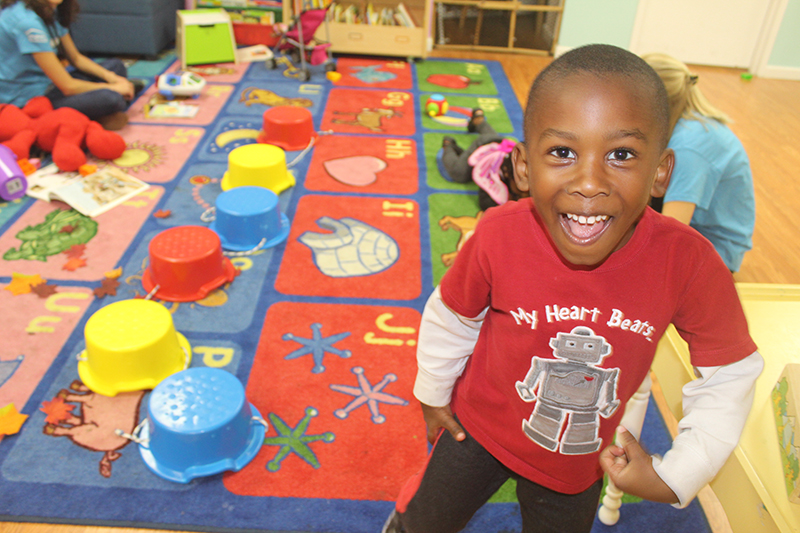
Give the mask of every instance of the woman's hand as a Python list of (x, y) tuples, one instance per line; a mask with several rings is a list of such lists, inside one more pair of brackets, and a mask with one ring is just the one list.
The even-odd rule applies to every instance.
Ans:
[(435, 441), (441, 428), (443, 428), (450, 432), (456, 441), (462, 441), (466, 438), (466, 434), (462, 428), (455, 419), (449, 406), (439, 407), (433, 407), (425, 404), (421, 404), (424, 418), (427, 426), (427, 439), (432, 445)]
[(620, 425), (617, 429), (617, 441), (619, 445), (613, 444), (601, 452), (599, 459), (601, 466), (616, 487), (626, 493), (651, 501), (674, 504), (679, 501), (676, 495), (654, 470), (651, 457), (640, 445), (633, 435)]
[(132, 82), (125, 78), (120, 76), (116, 76), (116, 79), (108, 83), (110, 89), (121, 94), (125, 99), (129, 100), (133, 99), (134, 95), (134, 87)]

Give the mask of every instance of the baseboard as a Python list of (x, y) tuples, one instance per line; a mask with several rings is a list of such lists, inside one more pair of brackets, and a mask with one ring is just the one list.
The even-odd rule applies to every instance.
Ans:
[(766, 65), (756, 73), (757, 76), (763, 78), (794, 80), (800, 80), (800, 68), (796, 67), (787, 67)]

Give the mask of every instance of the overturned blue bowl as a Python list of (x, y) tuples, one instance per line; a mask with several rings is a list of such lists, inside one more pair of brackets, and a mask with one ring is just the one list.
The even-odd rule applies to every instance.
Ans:
[(221, 193), (217, 198), (215, 208), (215, 220), (208, 226), (219, 235), (223, 249), (241, 251), (270, 248), (282, 242), (288, 237), (290, 226), (287, 216), (280, 212), (278, 197), (273, 191), (262, 187), (252, 186), (240, 186)]
[(201, 367), (187, 369), (166, 378), (153, 389), (148, 402), (148, 414), (139, 434), (139, 451), (147, 467), (162, 478), (185, 484), (195, 478), (217, 474), (228, 470), (239, 471), (255, 457), (262, 445), (266, 429), (264, 421), (256, 408), (246, 400), (243, 385), (235, 376), (221, 369)]

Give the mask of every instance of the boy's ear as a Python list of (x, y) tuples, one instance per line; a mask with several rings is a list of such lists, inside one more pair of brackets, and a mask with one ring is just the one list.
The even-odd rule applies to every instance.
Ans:
[(674, 151), (668, 147), (662, 155), (660, 163), (656, 171), (656, 178), (652, 186), (651, 192), (651, 196), (660, 198), (665, 196), (674, 167), (675, 160)]
[(514, 181), (517, 187), (521, 192), (525, 192), (529, 191), (530, 187), (528, 176), (528, 167), (527, 156), (524, 143), (518, 142), (514, 147), (511, 154), (513, 170), (514, 170)]

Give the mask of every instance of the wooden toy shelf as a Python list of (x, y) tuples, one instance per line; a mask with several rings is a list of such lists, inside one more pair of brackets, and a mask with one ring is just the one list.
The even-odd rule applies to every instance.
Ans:
[[(433, 0), (402, 0), (415, 23), (416, 27), (400, 26), (374, 25), (355, 23), (327, 22), (329, 34), (327, 36), (325, 24), (321, 25), (315, 34), (318, 39), (331, 42), (331, 52), (403, 57), (408, 58), (426, 58), (428, 53), (428, 41), (431, 26)], [(291, 20), (291, 13), (297, 0), (283, 0), (283, 21)], [(398, 0), (386, 0), (382, 2), (373, 2), (374, 8), (378, 10), (384, 7), (395, 8)], [(229, 8), (228, 2), (218, 0), (221, 7)], [(187, 6), (195, 6), (195, 0), (187, 0)], [(362, 6), (360, 0), (353, 0), (354, 5)]]
[[(381, 25), (373, 25), (357, 23), (328, 22), (329, 39), (326, 38), (326, 29), (324, 24), (317, 30), (316, 37), (322, 40), (329, 40), (331, 44), (331, 51), (335, 53), (345, 53), (413, 58), (426, 58), (428, 53), (428, 38), (431, 18), (432, 2), (425, 0), (404, 0), (405, 5), (415, 22), (417, 27)], [(374, 3), (374, 8), (378, 10), (384, 7), (393, 7), (397, 4), (390, 1), (383, 4)]]

